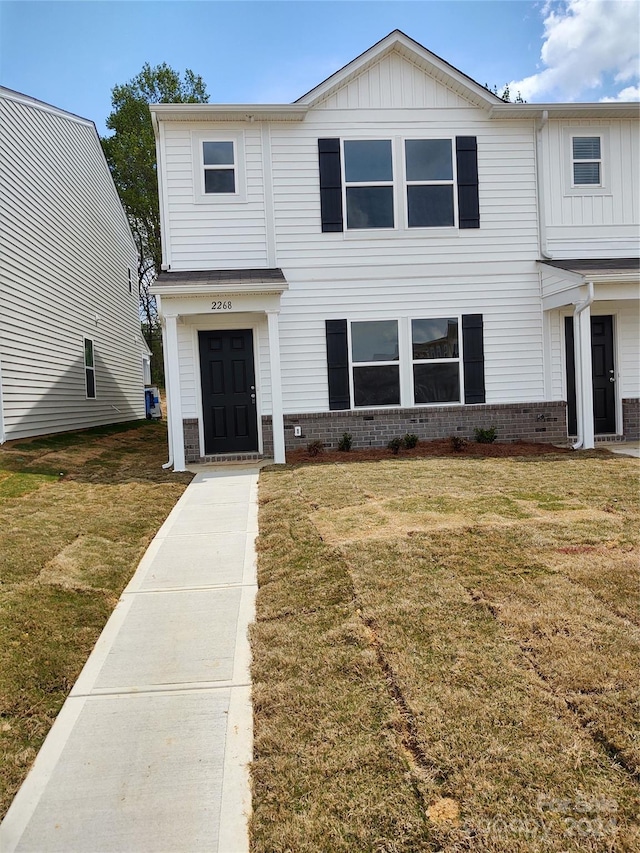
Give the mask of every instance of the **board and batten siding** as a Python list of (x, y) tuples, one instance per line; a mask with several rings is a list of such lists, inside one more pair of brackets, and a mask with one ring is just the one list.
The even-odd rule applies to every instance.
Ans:
[[(624, 257), (637, 256), (640, 236), (640, 121), (622, 120), (586, 120), (562, 121), (556, 120), (548, 123), (543, 132), (541, 175), (544, 219), (548, 253), (556, 259), (569, 258)], [(577, 133), (586, 136), (603, 134), (602, 167), (605, 187), (592, 190), (588, 187), (579, 189), (571, 187), (571, 162), (570, 133)]]
[[(166, 124), (164, 131), (163, 165), (168, 216), (165, 231), (169, 245), (166, 255), (173, 270), (259, 268), (267, 266), (266, 229), (261, 131), (260, 124), (214, 123), (199, 123), (195, 125), (176, 122)], [(225, 196), (213, 195), (204, 202), (196, 202), (196, 181), (200, 181), (199, 164), (194, 162), (192, 140), (192, 134), (206, 134), (210, 129), (212, 141), (220, 135), (238, 133), (243, 135), (246, 201), (228, 200)]]
[[(0, 237), (0, 355), (5, 439), (10, 439), (94, 426), (144, 417), (143, 350), (138, 313), (136, 249), (93, 124), (11, 93), (0, 92)], [(86, 398), (84, 354), (84, 336), (94, 340), (96, 399)], [(133, 288), (130, 294), (128, 269), (132, 270)]]
[(316, 109), (342, 109), (391, 108), (399, 105), (412, 108), (429, 108), (468, 107), (468, 102), (450, 88), (431, 77), (411, 59), (394, 50), (378, 60), (340, 88), (316, 105)]

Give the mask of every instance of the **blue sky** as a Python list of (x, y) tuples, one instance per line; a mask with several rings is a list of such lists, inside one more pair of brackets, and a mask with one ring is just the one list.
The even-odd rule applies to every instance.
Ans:
[(136, 76), (145, 61), (153, 65), (165, 61), (179, 72), (189, 67), (205, 79), (211, 102), (291, 102), (394, 29), (401, 30), (479, 82), (499, 86), (513, 82), (530, 101), (639, 99), (638, 48), (640, 41), (640, 2), (636, 0), (501, 0), (376, 0), (325, 0), (267, 0), (224, 2), (173, 0), (54, 2), (0, 0), (0, 84), (91, 119), (104, 134), (112, 87)]

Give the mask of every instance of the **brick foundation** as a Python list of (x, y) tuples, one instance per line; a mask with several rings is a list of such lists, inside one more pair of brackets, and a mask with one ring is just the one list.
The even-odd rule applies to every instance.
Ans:
[(200, 461), (199, 423), (197, 418), (183, 419), (184, 440), (185, 452), (185, 462), (196, 462)]
[(623, 426), (623, 433), (626, 439), (632, 441), (636, 441), (640, 440), (640, 399), (636, 398), (622, 400)]
[[(285, 448), (289, 450), (307, 446), (311, 441), (320, 440), (328, 447), (336, 449), (344, 432), (351, 433), (354, 447), (385, 446), (393, 438), (414, 432), (422, 441), (454, 435), (473, 440), (475, 428), (497, 427), (497, 441), (510, 442), (520, 440), (562, 444), (567, 444), (566, 402), (543, 403), (435, 407), (427, 409), (405, 409), (342, 411), (315, 414), (285, 415)], [(273, 442), (271, 416), (263, 416), (262, 421), (264, 454), (269, 457), (273, 452)], [(294, 427), (300, 425), (302, 435), (295, 438)]]

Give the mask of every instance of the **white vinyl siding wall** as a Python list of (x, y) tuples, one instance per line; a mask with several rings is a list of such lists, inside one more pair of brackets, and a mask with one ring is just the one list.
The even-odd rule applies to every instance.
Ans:
[[(0, 360), (2, 364), (4, 422), (8, 439), (145, 417), (141, 362), (142, 351), (136, 289), (129, 294), (128, 268), (137, 269), (135, 247), (93, 125), (47, 108), (0, 96), (0, 191), (2, 196), (0, 246)], [(93, 339), (97, 399), (86, 399), (83, 337)]]
[[(259, 268), (267, 266), (266, 229), (262, 165), (261, 124), (243, 126), (233, 123), (191, 126), (187, 124), (173, 123), (166, 126), (165, 132), (164, 165), (168, 212), (167, 238), (170, 244), (170, 262), (173, 270)], [(246, 183), (247, 191), (245, 202), (227, 198), (223, 195), (212, 195), (206, 202), (196, 203), (194, 182), (200, 180), (199, 163), (193, 160), (192, 129), (201, 141), (211, 127), (211, 140), (229, 133), (243, 133)]]

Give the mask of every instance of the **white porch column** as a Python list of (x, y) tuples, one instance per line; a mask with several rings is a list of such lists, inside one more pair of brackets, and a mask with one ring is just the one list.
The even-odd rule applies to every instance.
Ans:
[(277, 311), (267, 311), (271, 383), (272, 409), (272, 420), (274, 459), (274, 463), (285, 463), (285, 450), (282, 393), (281, 372), (279, 340), (279, 323)]
[(185, 471), (184, 437), (181, 404), (181, 395), (178, 354), (177, 321), (177, 315), (166, 315), (164, 343), (165, 349), (165, 380), (167, 395), (168, 427), (170, 436), (170, 447), (172, 451), (174, 471)]
[(582, 417), (582, 425), (583, 445), (584, 449), (593, 449), (595, 444), (594, 437), (593, 385), (592, 357), (591, 344), (591, 321), (590, 306), (587, 306), (579, 315), (580, 332), (579, 336), (580, 346), (580, 375), (578, 380), (581, 384), (582, 412), (578, 415)]

